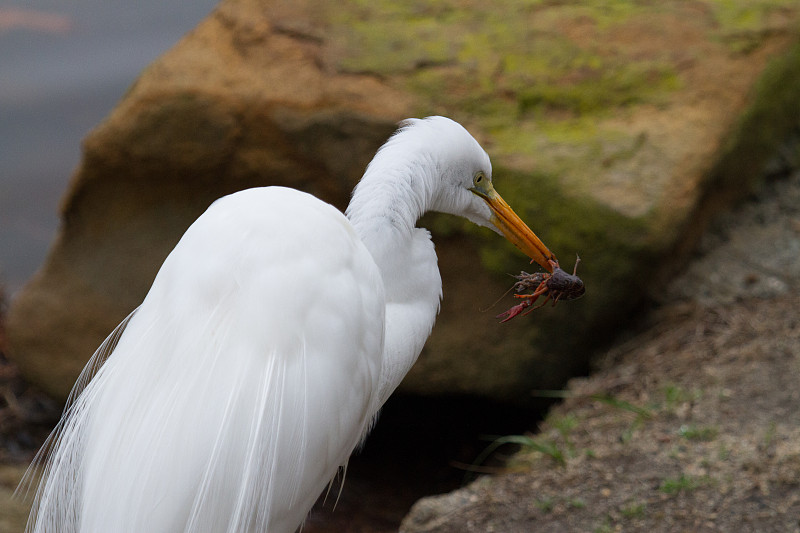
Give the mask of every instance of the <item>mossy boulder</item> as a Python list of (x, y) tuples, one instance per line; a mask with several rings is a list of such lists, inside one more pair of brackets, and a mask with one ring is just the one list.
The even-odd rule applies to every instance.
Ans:
[(508, 299), (486, 311), (511, 285), (509, 274), (528, 267), (520, 254), (493, 234), (446, 216), (427, 216), (423, 222), (434, 231), (446, 293), (440, 319), (422, 357), (401, 388), (422, 394), (473, 394), (526, 403), (531, 389), (556, 387), (587, 364), (593, 347), (614, 332), (643, 298), (657, 291), (683, 260), (711, 216), (748, 191), (779, 140), (800, 123), (800, 8), (795, 1), (598, 2), (590, 6), (538, 1), (349, 2), (224, 0), (210, 16), (144, 72), (115, 110), (85, 141), (83, 158), (62, 204), (63, 225), (45, 264), (12, 304), (8, 325), (12, 354), (28, 377), (63, 399), (88, 356), (113, 327), (141, 301), (161, 261), (188, 225), (218, 196), (249, 186), (279, 184), (304, 189), (342, 208), (369, 158), (401, 118), (443, 113), (465, 124), (492, 155), (496, 188), (570, 269), (577, 253), (582, 259), (579, 273), (588, 286), (586, 297), (500, 325), (492, 317), (513, 303)]

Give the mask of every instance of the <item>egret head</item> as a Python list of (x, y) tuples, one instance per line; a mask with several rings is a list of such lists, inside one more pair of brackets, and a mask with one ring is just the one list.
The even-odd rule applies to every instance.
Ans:
[(433, 195), (430, 209), (464, 217), (476, 224), (490, 228), (504, 236), (522, 251), (548, 271), (553, 271), (548, 260), (555, 257), (536, 235), (515, 213), (495, 190), (492, 181), (492, 169), (489, 157), (477, 141), (459, 123), (444, 117), (429, 117), (425, 119), (412, 119), (404, 122), (402, 127), (415, 129), (415, 136), (430, 158), (435, 170), (429, 178), (435, 182), (430, 185)]

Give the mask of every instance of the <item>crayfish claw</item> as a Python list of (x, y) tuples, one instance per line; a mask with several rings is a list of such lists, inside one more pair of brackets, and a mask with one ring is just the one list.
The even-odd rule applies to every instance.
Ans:
[(512, 307), (506, 311), (496, 316), (497, 320), (502, 318), (501, 323), (507, 322), (508, 321), (522, 313), (527, 307), (531, 305), (531, 300), (526, 300), (519, 304)]

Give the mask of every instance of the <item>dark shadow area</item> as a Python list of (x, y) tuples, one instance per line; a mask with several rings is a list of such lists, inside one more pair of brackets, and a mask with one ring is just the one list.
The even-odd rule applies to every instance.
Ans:
[[(477, 474), (470, 471), (477, 457), (491, 444), (493, 437), (524, 433), (535, 429), (551, 401), (543, 400), (531, 408), (521, 408), (472, 397), (425, 397), (394, 395), (385, 405), (377, 424), (361, 451), (354, 454), (349, 463), (344, 486), (339, 494), (339, 485), (335, 484), (326, 499), (321, 498), (303, 528), (303, 533), (342, 532), (374, 533), (395, 531), (413, 503), (425, 496), (448, 492), (475, 478)], [(511, 448), (503, 447), (493, 457), (477, 468), (482, 471), (497, 470)]]

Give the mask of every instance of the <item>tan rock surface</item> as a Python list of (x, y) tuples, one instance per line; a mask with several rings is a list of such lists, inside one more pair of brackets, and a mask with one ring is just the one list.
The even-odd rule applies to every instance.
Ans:
[(499, 327), (491, 317), (510, 303), (480, 313), (509, 287), (508, 274), (526, 266), (520, 255), (493, 236), (444, 217), (427, 217), (439, 250), (445, 291), (442, 316), (422, 358), (403, 386), (405, 390), (426, 394), (467, 393), (525, 402), (530, 389), (554, 387), (586, 364), (590, 346), (606, 336), (682, 258), (700, 234), (708, 216), (747, 191), (765, 158), (799, 113), (798, 7), (795, 2), (665, 2), (654, 6), (624, 1), (601, 7), (497, 1), (491, 3), (451, 2), (427, 6), (385, 2), (333, 5), (326, 2), (226, 0), (204, 22), (146, 70), (111, 115), (85, 141), (84, 158), (63, 201), (63, 226), (44, 266), (13, 303), (8, 325), (12, 354), (28, 377), (63, 399), (84, 362), (112, 327), (141, 301), (160, 262), (190, 222), (216, 197), (248, 186), (278, 184), (301, 188), (342, 207), (365, 165), (398, 119), (411, 115), (447, 114), (468, 126), (492, 154), (498, 189), (569, 267), (578, 251), (588, 289), (586, 298)]

